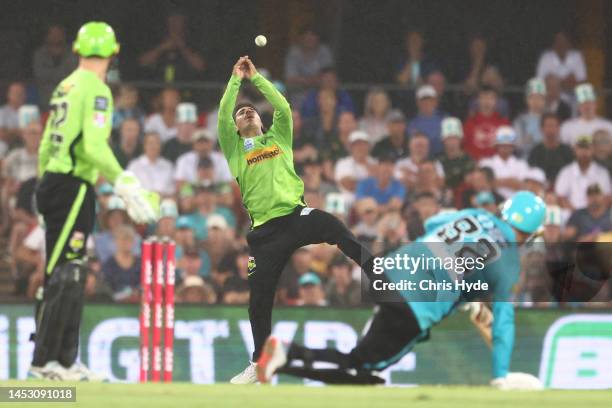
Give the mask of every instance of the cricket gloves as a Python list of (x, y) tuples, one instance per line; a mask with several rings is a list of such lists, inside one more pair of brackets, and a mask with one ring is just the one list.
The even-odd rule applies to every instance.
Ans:
[(506, 377), (495, 378), (490, 383), (492, 387), (502, 390), (515, 390), (526, 391), (541, 390), (543, 389), (543, 385), (539, 379), (531, 374), (516, 372), (514, 373), (508, 373)]
[(132, 220), (139, 224), (146, 224), (155, 223), (159, 217), (160, 198), (158, 194), (153, 192), (148, 191), (142, 188), (139, 181), (134, 174), (128, 171), (124, 171), (118, 177), (115, 182), (114, 189), (115, 193), (125, 202), (127, 212)]
[(460, 306), (461, 310), (469, 313), (471, 320), (479, 323), (485, 326), (490, 326), (493, 322), (493, 315), (491, 311), (485, 303), (479, 302), (468, 302)]

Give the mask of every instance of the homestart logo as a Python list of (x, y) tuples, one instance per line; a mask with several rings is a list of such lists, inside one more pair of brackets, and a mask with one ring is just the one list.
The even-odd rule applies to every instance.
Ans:
[(274, 145), (269, 147), (261, 149), (256, 150), (246, 155), (247, 164), (248, 166), (261, 163), (266, 160), (272, 159), (280, 155), (282, 152), (277, 145)]

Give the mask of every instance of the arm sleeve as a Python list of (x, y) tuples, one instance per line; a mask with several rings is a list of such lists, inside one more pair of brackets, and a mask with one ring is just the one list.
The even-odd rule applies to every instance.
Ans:
[(285, 144), (291, 147), (292, 143), (292, 136), (293, 128), (291, 107), (283, 95), (278, 91), (274, 85), (260, 74), (258, 73), (251, 78), (252, 82), (264, 96), (274, 109), (273, 119), (273, 123), (269, 133), (275, 135), (277, 141)]
[[(111, 131), (113, 106), (112, 105), (112, 97), (108, 88), (103, 92), (94, 90), (86, 95), (83, 117), (83, 141), (84, 153), (86, 157), (100, 172), (109, 182), (114, 183), (115, 180), (123, 170), (113, 153), (108, 140)], [(103, 110), (100, 108), (101, 104), (101, 98), (106, 98), (106, 105)]]
[(232, 75), (220, 102), (218, 114), (218, 120), (219, 142), (222, 151), (227, 160), (235, 150), (238, 140), (235, 124), (232, 116), (241, 82), (240, 78), (238, 76)]
[(494, 320), (492, 327), (492, 374), (493, 378), (505, 377), (509, 372), (515, 335), (514, 310), (512, 303), (508, 302), (493, 302), (492, 307)]

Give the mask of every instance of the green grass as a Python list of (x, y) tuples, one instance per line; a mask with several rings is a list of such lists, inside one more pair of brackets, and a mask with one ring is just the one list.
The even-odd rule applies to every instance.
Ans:
[[(27, 403), (27, 407), (44, 407), (141, 408), (167, 407), (176, 408), (238, 407), (243, 408), (274, 407), (300, 407), (309, 408), (328, 407), (341, 408), (392, 407), (413, 408), (464, 407), (475, 408), (510, 407), (514, 408), (611, 407), (612, 391), (564, 391), (550, 390), (538, 392), (504, 392), (484, 387), (446, 386), (424, 386), (412, 388), (356, 387), (343, 386), (309, 387), (293, 385), (268, 386), (197, 385), (185, 383), (163, 384), (103, 384), (77, 383), (77, 402), (60, 404)], [(44, 383), (9, 381), (0, 383), (0, 386), (59, 386), (59, 383)], [(0, 403), (0, 408), (11, 406), (19, 405)]]

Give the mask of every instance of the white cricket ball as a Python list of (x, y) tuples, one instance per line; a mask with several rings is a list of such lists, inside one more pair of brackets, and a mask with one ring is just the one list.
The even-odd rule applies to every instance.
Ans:
[(258, 47), (262, 47), (266, 46), (267, 42), (267, 38), (263, 35), (258, 35), (255, 39), (255, 43)]

